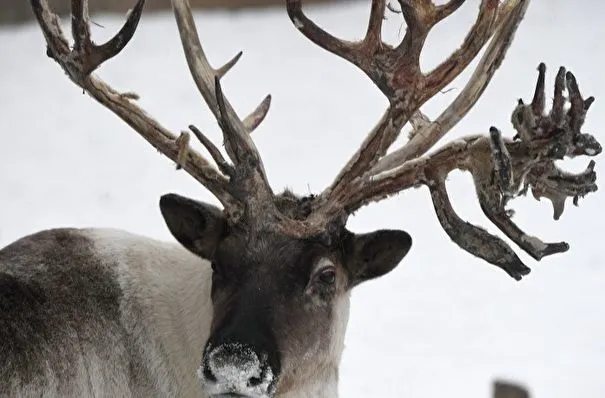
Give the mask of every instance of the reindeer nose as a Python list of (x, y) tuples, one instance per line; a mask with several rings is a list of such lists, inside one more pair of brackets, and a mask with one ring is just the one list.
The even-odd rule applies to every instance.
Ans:
[(267, 361), (267, 355), (258, 356), (252, 349), (241, 344), (230, 343), (218, 346), (208, 352), (203, 362), (201, 375), (207, 390), (218, 394), (233, 393), (248, 396), (267, 396), (273, 380), (273, 373)]

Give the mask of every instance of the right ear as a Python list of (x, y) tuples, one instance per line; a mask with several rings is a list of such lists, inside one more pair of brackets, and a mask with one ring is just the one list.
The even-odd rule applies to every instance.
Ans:
[(159, 203), (161, 212), (166, 223), (170, 231), (177, 241), (190, 251), (203, 258), (212, 261), (217, 246), (228, 230), (228, 226), (226, 218), (221, 210), (214, 206), (196, 201), (176, 194), (167, 194), (162, 196)]

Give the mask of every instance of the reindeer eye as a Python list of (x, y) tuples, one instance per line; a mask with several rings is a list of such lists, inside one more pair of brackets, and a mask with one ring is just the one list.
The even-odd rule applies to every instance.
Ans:
[(336, 274), (333, 268), (332, 267), (328, 267), (320, 272), (318, 279), (323, 283), (328, 285), (332, 285), (335, 283), (336, 279)]

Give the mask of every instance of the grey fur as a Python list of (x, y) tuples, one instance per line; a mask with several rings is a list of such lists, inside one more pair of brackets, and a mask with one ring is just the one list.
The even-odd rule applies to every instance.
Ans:
[(73, 230), (56, 230), (42, 232), (22, 239), (0, 251), (0, 349), (5, 359), (0, 366), (0, 393), (8, 396), (12, 390), (24, 388), (28, 395), (37, 396), (44, 395), (75, 396), (94, 387), (89, 375), (81, 374), (80, 369), (95, 356), (103, 356), (107, 345), (113, 346), (109, 360), (104, 363), (107, 368), (98, 370), (107, 391), (114, 390), (112, 384), (119, 383), (122, 376), (127, 380), (138, 376), (136, 368), (129, 368), (129, 374), (118, 376), (115, 368), (124, 368), (128, 360), (128, 349), (124, 344), (126, 332), (119, 322), (119, 308), (122, 295), (116, 280), (114, 265), (101, 263), (92, 253), (90, 241)]
[(121, 283), (119, 256), (100, 255), (92, 238), (90, 230), (59, 229), (41, 232), (21, 239), (0, 251), (0, 397), (86, 397), (90, 396), (119, 397), (184, 396), (167, 366), (168, 360), (163, 352), (162, 341), (154, 336), (155, 332), (149, 328), (150, 322), (142, 317), (143, 312), (133, 290)]
[[(229, 333), (229, 343), (239, 343), (238, 338), (253, 338), (249, 342), (264, 342), (281, 360), (281, 371), (261, 395), (283, 398), (332, 398), (337, 396), (338, 367), (343, 348), (348, 314), (350, 288), (359, 281), (373, 278), (392, 269), (409, 249), (408, 235), (392, 232), (355, 236), (349, 232), (337, 251), (320, 243), (302, 242), (274, 235), (257, 234), (254, 242), (236, 232), (222, 238), (219, 247), (210, 251), (242, 279), (214, 286), (210, 262), (193, 253), (198, 236), (186, 234), (210, 233), (216, 229), (201, 227), (217, 225), (207, 218), (200, 224), (172, 224), (173, 232), (185, 231), (180, 243), (190, 244), (189, 251), (180, 244), (162, 242), (116, 230), (90, 229), (54, 229), (27, 236), (0, 250), (0, 397), (204, 397), (209, 385), (200, 382), (197, 372), (203, 371), (206, 343), (219, 342)], [(338, 272), (334, 286), (309, 283), (320, 263), (333, 264)], [(211, 218), (213, 213), (201, 212), (202, 216)]]

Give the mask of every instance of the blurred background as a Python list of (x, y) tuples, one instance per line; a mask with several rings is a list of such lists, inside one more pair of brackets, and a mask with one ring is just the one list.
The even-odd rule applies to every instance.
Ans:
[[(411, 252), (390, 275), (355, 288), (341, 372), (341, 396), (345, 398), (399, 398), (488, 397), (494, 377), (515, 380), (529, 386), (534, 398), (605, 398), (605, 263), (601, 249), (605, 238), (605, 216), (602, 190), (581, 199), (579, 208), (568, 202), (562, 218), (554, 222), (550, 202), (522, 196), (511, 203), (518, 226), (548, 242), (569, 241), (571, 251), (538, 262), (516, 249), (533, 272), (520, 282), (458, 248), (439, 226), (426, 188), (413, 189), (356, 213), (347, 226), (357, 233), (383, 228), (404, 228), (415, 238)], [(164, 240), (172, 240), (157, 209), (160, 195), (170, 191), (216, 204), (214, 197), (155, 150), (115, 116), (81, 92), (45, 54), (45, 42), (25, 0), (0, 0), (0, 101), (0, 247), (37, 230), (62, 226), (118, 228)], [(249, 113), (268, 92), (274, 96), (270, 112), (253, 136), (275, 191), (288, 187), (301, 194), (322, 191), (381, 116), (388, 102), (361, 71), (303, 38), (287, 17), (283, 0), (191, 0), (196, 6), (195, 18), (209, 61), (217, 67), (243, 49), (244, 56), (222, 83), (227, 96), (241, 116)], [(510, 137), (514, 136), (509, 117), (519, 97), (531, 101), (540, 61), (546, 62), (548, 94), (560, 64), (573, 71), (584, 94), (596, 96), (583, 129), (605, 142), (605, 44), (604, 3), (590, 0), (533, 0), (504, 62), (478, 103), (442, 142), (469, 134), (486, 133), (493, 124)], [(189, 74), (168, 0), (149, 0), (135, 36), (122, 53), (94, 72), (119, 91), (136, 91), (141, 106), (175, 134), (194, 123), (218, 144), (222, 137)], [(333, 34), (352, 41), (364, 36), (371, 1), (319, 0), (305, 8), (312, 19)], [(459, 11), (430, 31), (421, 59), (422, 70), (430, 70), (459, 46), (477, 14), (479, 0), (467, 0)], [(469, 174), (454, 171), (447, 180), (454, 207), (463, 218), (502, 236), (480, 211)], [(117, 32), (134, 0), (91, 1), (93, 38), (100, 44)], [(478, 60), (421, 110), (434, 119), (460, 93)], [(382, 33), (390, 44), (401, 40), (406, 29), (400, 15), (389, 13)], [(561, 161), (562, 167), (573, 172), (584, 169), (588, 158)], [(51, 0), (56, 10), (67, 11), (70, 0)], [(596, 158), (599, 183), (604, 174), (602, 155)], [(406, 129), (394, 147), (405, 144)], [(69, 33), (68, 17), (63, 19), (64, 33)]]
[[(282, 4), (284, 0), (190, 0), (191, 7), (205, 9), (223, 9), (238, 10), (252, 8), (272, 6)], [(0, 0), (0, 24), (13, 24), (25, 22), (33, 18), (29, 0)], [(136, 1), (124, 0), (89, 0), (89, 9), (91, 13), (103, 12), (124, 13), (136, 3)], [(145, 7), (147, 12), (169, 10), (171, 6), (169, 0), (147, 0)], [(63, 16), (69, 13), (70, 2), (63, 0), (48, 0), (48, 3), (56, 13)], [(304, 3), (322, 3), (339, 1), (345, 3), (352, 0), (308, 0)]]

